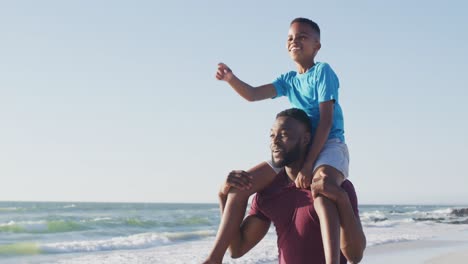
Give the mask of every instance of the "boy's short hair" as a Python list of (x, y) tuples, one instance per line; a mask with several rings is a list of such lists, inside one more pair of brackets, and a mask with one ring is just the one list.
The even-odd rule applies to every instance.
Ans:
[(277, 114), (276, 119), (280, 117), (289, 117), (294, 119), (298, 121), (303, 124), (306, 128), (307, 132), (311, 133), (311, 124), (309, 116), (303, 110), (296, 108), (292, 108), (284, 110)]
[(314, 31), (317, 33), (319, 38), (320, 38), (320, 29), (318, 25), (318, 24), (311, 20), (306, 18), (299, 17), (294, 19), (293, 19), (291, 23), (289, 24), (291, 25), (295, 23), (301, 23), (309, 25), (313, 30)]

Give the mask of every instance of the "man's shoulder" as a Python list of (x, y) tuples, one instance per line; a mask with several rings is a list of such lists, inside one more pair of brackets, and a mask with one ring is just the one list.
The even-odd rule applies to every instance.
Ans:
[(357, 216), (358, 212), (359, 214), (358, 205), (358, 200), (354, 185), (353, 186), (352, 182), (347, 179), (342, 183), (341, 187), (347, 194), (353, 208), (353, 210)]
[(262, 190), (258, 192), (258, 196), (261, 197), (267, 197), (278, 192), (284, 188), (288, 186), (289, 182), (288, 177), (284, 169), (283, 167), (275, 177), (272, 182), (268, 185)]
[(341, 188), (345, 191), (346, 191), (350, 199), (355, 199), (357, 195), (356, 194), (355, 188), (351, 181), (350, 182), (347, 178), (341, 185)]
[(348, 179), (346, 179), (346, 181), (345, 179), (341, 185), (342, 188), (348, 191), (348, 190), (354, 192), (355, 192), (355, 190), (354, 186), (350, 180)]

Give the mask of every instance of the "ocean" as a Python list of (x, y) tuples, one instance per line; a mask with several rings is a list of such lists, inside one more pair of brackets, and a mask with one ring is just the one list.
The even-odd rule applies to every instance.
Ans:
[[(0, 202), (0, 263), (117, 263), (200, 263), (207, 254), (215, 235), (220, 218), (218, 204), (173, 204), (151, 203), (118, 203)], [(435, 238), (451, 233), (468, 232), (468, 209), (463, 210), (464, 206), (418, 205), (361, 205), (359, 209), (368, 247), (392, 243)], [(252, 251), (242, 258), (233, 261), (227, 255), (224, 263), (275, 263), (277, 259), (276, 236), (272, 227), (266, 237)]]

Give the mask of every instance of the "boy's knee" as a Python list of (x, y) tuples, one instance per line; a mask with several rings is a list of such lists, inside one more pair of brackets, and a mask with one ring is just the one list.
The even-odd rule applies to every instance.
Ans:
[(327, 165), (323, 165), (319, 167), (314, 171), (314, 178), (317, 177), (326, 177), (331, 181), (335, 183), (339, 186), (342, 184), (345, 179), (345, 178), (341, 172), (335, 168), (331, 166)]

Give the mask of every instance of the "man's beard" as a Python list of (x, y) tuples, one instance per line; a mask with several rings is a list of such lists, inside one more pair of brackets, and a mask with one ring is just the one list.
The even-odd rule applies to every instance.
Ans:
[(283, 159), (281, 160), (275, 160), (272, 152), (272, 159), (271, 157), (272, 162), (275, 167), (279, 168), (290, 165), (293, 162), (297, 161), (300, 157), (301, 151), (300, 142), (298, 142), (294, 147), (283, 155)]

